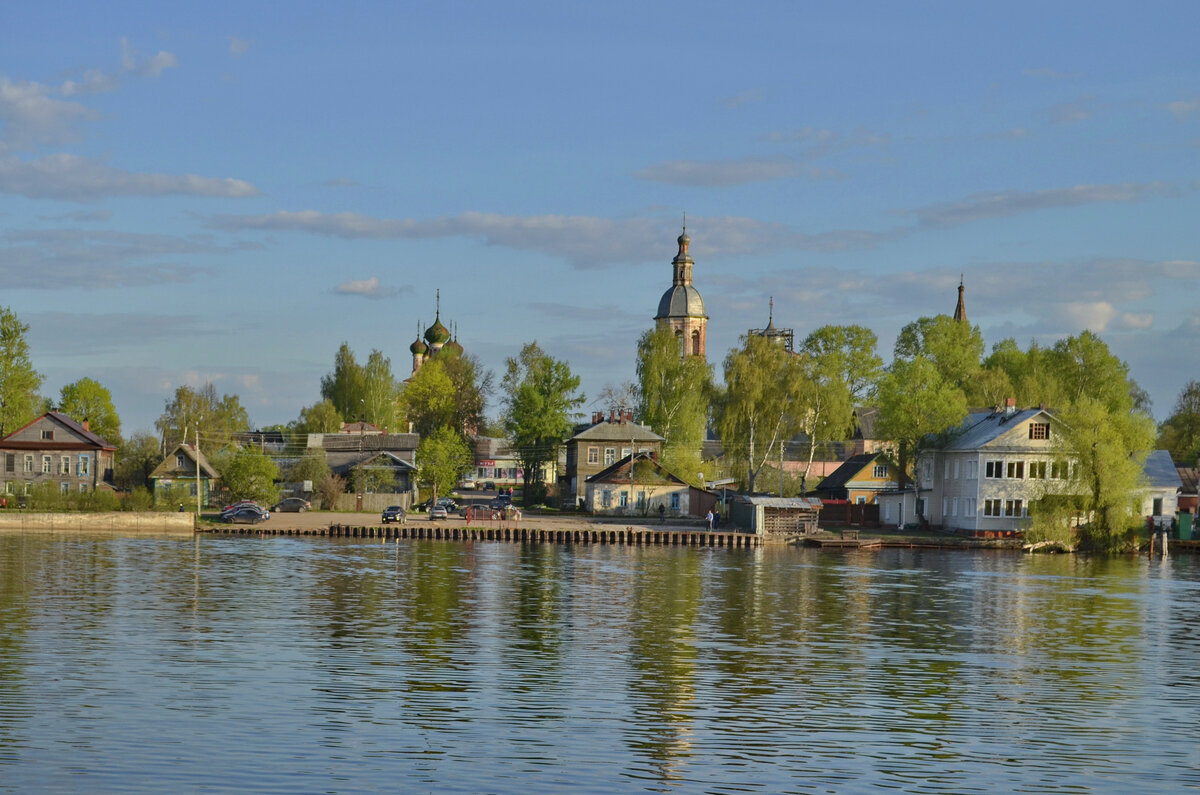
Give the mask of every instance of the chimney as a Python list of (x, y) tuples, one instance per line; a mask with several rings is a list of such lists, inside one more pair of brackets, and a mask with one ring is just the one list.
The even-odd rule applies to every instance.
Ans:
[(1006, 416), (1012, 416), (1016, 411), (1016, 402), (1015, 398), (1010, 397), (1006, 398), (1005, 407), (1005, 412)]
[(86, 418), (82, 423), (82, 426), (85, 431), (90, 431), (89, 422)]
[(610, 409), (609, 416), (609, 422), (613, 424), (616, 420), (616, 413), (615, 409)]

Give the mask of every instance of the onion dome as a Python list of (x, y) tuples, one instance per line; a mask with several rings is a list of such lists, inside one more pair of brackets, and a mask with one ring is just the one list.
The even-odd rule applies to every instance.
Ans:
[(452, 340), (444, 345), (443, 352), (449, 352), (461, 356), (464, 351), (463, 347), (455, 340)]
[(410, 346), (410, 352), (413, 354), (420, 354), (425, 355), (428, 351), (428, 346), (418, 337)]
[(425, 331), (424, 338), (430, 345), (439, 346), (443, 345), (451, 339), (450, 331), (440, 322), (440, 319), (435, 319), (435, 323)]

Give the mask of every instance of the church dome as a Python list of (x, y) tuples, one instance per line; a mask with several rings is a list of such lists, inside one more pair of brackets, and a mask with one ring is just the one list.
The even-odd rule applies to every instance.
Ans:
[(656, 318), (691, 316), (692, 317), (705, 317), (705, 309), (703, 300), (698, 290), (690, 285), (674, 285), (665, 292), (661, 297)]
[(428, 346), (418, 337), (410, 346), (410, 352), (414, 354), (426, 354), (428, 351)]
[(435, 323), (428, 328), (424, 335), (425, 341), (432, 345), (442, 346), (451, 339), (451, 335), (449, 331), (440, 321), (440, 319), (435, 319)]
[(463, 347), (456, 340), (452, 340), (443, 346), (442, 351), (452, 353), (452, 354), (461, 356), (464, 351)]

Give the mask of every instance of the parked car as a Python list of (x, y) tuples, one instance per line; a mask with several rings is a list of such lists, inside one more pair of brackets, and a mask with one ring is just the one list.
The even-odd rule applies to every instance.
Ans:
[(262, 510), (267, 510), (255, 501), (251, 500), (243, 500), (225, 506), (222, 510), (222, 513), (234, 510), (243, 507), (253, 507)]
[(510, 501), (503, 500), (497, 497), (489, 501), (488, 506), (490, 509), (497, 510), (504, 510), (510, 505)]
[(242, 523), (251, 524), (266, 521), (270, 516), (269, 512), (255, 505), (245, 505), (222, 512), (220, 516), (221, 521), (228, 523)]
[[(437, 506), (444, 508), (449, 513), (457, 511), (458, 507), (457, 503), (452, 498), (446, 497), (442, 497), (437, 500)], [(425, 502), (422, 506), (425, 510), (429, 510), (433, 507), (432, 500), (430, 500)]]
[(406, 519), (406, 512), (402, 506), (395, 505), (389, 506), (383, 510), (381, 517), (382, 523), (397, 522), (405, 523)]
[(459, 482), (458, 489), (463, 490), (474, 490), (478, 488), (478, 483), (474, 479), (466, 478)]
[(270, 510), (274, 512), (301, 512), (310, 510), (311, 506), (310, 502), (298, 497), (291, 497), (284, 499), (272, 506)]
[(483, 483), (482, 489), (486, 491), (494, 491), (496, 487), (494, 481), (487, 481)]
[(436, 505), (429, 510), (429, 517), (431, 520), (438, 519), (444, 519), (448, 518), (448, 512), (446, 508), (441, 505)]

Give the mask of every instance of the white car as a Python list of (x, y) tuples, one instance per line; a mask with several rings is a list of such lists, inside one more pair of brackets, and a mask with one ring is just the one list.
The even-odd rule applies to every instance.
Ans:
[(478, 486), (477, 482), (472, 479), (468, 478), (459, 482), (457, 488), (461, 490), (476, 490)]
[(441, 505), (436, 505), (430, 509), (429, 517), (431, 520), (436, 519), (444, 519), (448, 518), (448, 513), (446, 508)]

